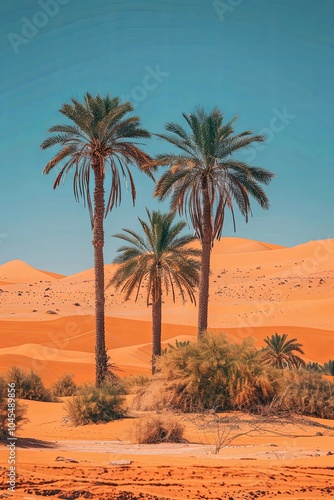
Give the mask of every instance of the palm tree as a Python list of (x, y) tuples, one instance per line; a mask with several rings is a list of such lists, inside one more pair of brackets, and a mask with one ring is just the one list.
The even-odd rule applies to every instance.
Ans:
[[(98, 95), (94, 97), (87, 93), (82, 104), (72, 97), (71, 104), (64, 104), (59, 111), (73, 123), (62, 125), (55, 125), (47, 131), (52, 135), (43, 141), (40, 148), (45, 149), (60, 144), (60, 149), (44, 168), (42, 174), (49, 174), (59, 163), (64, 162), (54, 184), (54, 190), (72, 168), (74, 175), (73, 187), (76, 200), (83, 198), (89, 209), (93, 232), (95, 280), (96, 336), (95, 356), (96, 360), (96, 383), (98, 387), (108, 375), (108, 358), (105, 345), (104, 304), (104, 258), (103, 254), (104, 238), (104, 218), (113, 207), (121, 203), (121, 175), (129, 180), (134, 203), (136, 194), (135, 187), (129, 166), (134, 165), (150, 175), (151, 158), (136, 145), (135, 139), (151, 137), (148, 131), (142, 128), (138, 116), (127, 116), (133, 109), (131, 102), (121, 103), (118, 97), (110, 98), (110, 96), (102, 97)], [(104, 185), (107, 171), (110, 167), (111, 173), (111, 184), (108, 201), (105, 207), (105, 192)], [(94, 194), (92, 202), (90, 189), (92, 175), (94, 178)]]
[(291, 369), (306, 365), (305, 361), (293, 352), (298, 352), (301, 354), (305, 354), (301, 348), (302, 344), (298, 343), (296, 337), (287, 341), (287, 334), (280, 335), (276, 333), (269, 338), (268, 335), (264, 342), (268, 345), (263, 350), (263, 363), (265, 364), (274, 366), (281, 369), (287, 367)]
[(161, 138), (172, 144), (181, 150), (181, 154), (159, 154), (156, 159), (157, 164), (170, 167), (162, 176), (156, 185), (155, 195), (162, 201), (171, 194), (171, 209), (188, 213), (196, 235), (200, 239), (202, 247), (199, 292), (198, 329), (199, 334), (207, 330), (208, 316), (209, 282), (211, 252), (214, 240), (221, 237), (224, 220), (225, 206), (231, 210), (235, 229), (233, 203), (234, 201), (247, 221), (250, 210), (250, 195), (265, 209), (269, 208), (268, 199), (259, 183), (268, 184), (273, 177), (273, 173), (259, 167), (252, 167), (234, 157), (234, 153), (247, 147), (255, 142), (264, 142), (264, 136), (252, 134), (251, 130), (234, 135), (233, 124), (237, 117), (225, 124), (223, 113), (216, 107), (208, 114), (199, 106), (194, 113), (182, 115), (190, 128), (190, 134), (179, 124), (169, 122), (166, 126), (167, 134), (156, 134)]
[(142, 228), (143, 237), (130, 229), (123, 229), (124, 234), (118, 234), (114, 236), (125, 241), (126, 245), (117, 250), (121, 254), (112, 261), (120, 266), (109, 283), (124, 292), (126, 301), (136, 289), (135, 299), (137, 301), (142, 284), (146, 283), (146, 291), (147, 305), (152, 305), (152, 374), (156, 369), (156, 358), (161, 355), (162, 296), (164, 291), (167, 295), (170, 291), (174, 303), (176, 299), (176, 289), (180, 292), (183, 302), (187, 295), (191, 302), (195, 303), (194, 290), (198, 283), (199, 273), (199, 261), (195, 258), (200, 256), (200, 251), (189, 245), (195, 239), (192, 235), (179, 236), (181, 232), (187, 224), (182, 221), (174, 223), (175, 213), (162, 214), (158, 211), (149, 212), (146, 208), (148, 223), (138, 218)]
[(234, 136), (233, 124), (237, 117), (224, 124), (224, 114), (216, 107), (208, 114), (199, 106), (194, 113), (182, 115), (190, 128), (190, 134), (178, 123), (168, 123), (165, 128), (170, 134), (156, 134), (161, 138), (181, 149), (181, 154), (161, 154), (157, 156), (156, 163), (163, 166), (170, 165), (169, 169), (156, 184), (155, 196), (162, 200), (171, 195), (171, 208), (181, 213), (188, 212), (194, 230), (202, 245), (201, 269), (199, 289), (198, 330), (199, 335), (207, 330), (208, 318), (209, 284), (211, 252), (215, 238), (221, 238), (226, 205), (231, 211), (235, 230), (235, 222), (233, 206), (234, 200), (247, 221), (250, 210), (249, 195), (253, 196), (262, 208), (269, 209), (268, 199), (258, 182), (268, 184), (274, 175), (270, 172), (259, 167), (250, 167), (245, 163), (234, 158), (233, 154), (255, 142), (265, 141), (262, 135), (254, 135), (248, 130)]

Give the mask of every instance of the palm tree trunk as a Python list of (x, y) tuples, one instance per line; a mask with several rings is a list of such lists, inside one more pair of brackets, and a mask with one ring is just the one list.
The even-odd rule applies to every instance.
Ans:
[(162, 313), (162, 302), (161, 283), (158, 282), (157, 289), (153, 290), (152, 311), (152, 374), (156, 373), (156, 363), (157, 357), (161, 357), (161, 335)]
[(198, 317), (198, 336), (206, 332), (208, 323), (209, 286), (210, 266), (212, 243), (212, 233), (211, 210), (210, 202), (206, 179), (204, 179), (202, 185), (203, 202), (202, 223), (202, 250), (200, 271), (199, 294)]
[(104, 309), (105, 298), (104, 293), (104, 258), (103, 254), (104, 238), (104, 230), (103, 226), (104, 216), (104, 177), (101, 171), (99, 162), (93, 165), (93, 169), (95, 178), (94, 199), (93, 243), (94, 249), (95, 292), (96, 335), (95, 357), (96, 363), (96, 386), (100, 386), (108, 374), (108, 358), (105, 345), (105, 332)]

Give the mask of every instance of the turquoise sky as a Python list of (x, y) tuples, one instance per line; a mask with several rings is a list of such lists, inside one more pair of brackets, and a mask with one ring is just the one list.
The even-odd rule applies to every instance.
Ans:
[[(239, 157), (250, 163), (272, 170), (278, 176), (266, 190), (271, 201), (270, 211), (264, 211), (253, 205), (253, 216), (247, 225), (238, 215), (236, 236), (271, 242), (290, 246), (310, 240), (333, 237), (333, 126), (332, 89), (334, 77), (333, 52), (334, 43), (333, 24), (334, 0), (171, 0), (167, 1), (55, 0), (13, 0), (1, 3), (1, 28), (0, 46), (2, 59), (0, 205), (0, 264), (12, 259), (21, 259), (38, 268), (69, 274), (93, 266), (92, 238), (88, 211), (74, 200), (71, 177), (54, 192), (52, 187), (56, 173), (41, 177), (42, 170), (54, 150), (40, 151), (39, 147), (49, 127), (66, 119), (57, 111), (71, 96), (81, 100), (85, 92), (116, 95), (133, 102), (144, 126), (153, 133), (161, 133), (167, 121), (182, 121), (181, 112), (191, 112), (199, 103), (209, 109), (218, 104), (228, 119), (240, 113), (236, 126), (237, 132), (247, 129), (266, 134), (268, 141), (261, 150), (249, 150)], [(142, 174), (136, 174), (137, 202), (133, 209), (129, 194), (124, 191), (122, 206), (110, 213), (106, 221), (106, 263), (112, 260), (120, 243), (111, 236), (124, 227), (138, 229), (137, 215), (144, 216), (145, 206), (156, 209), (157, 203), (152, 200), (153, 183)], [(152, 154), (168, 150), (164, 143), (155, 138), (146, 142), (145, 149)], [(229, 215), (224, 230), (225, 237), (234, 235)]]

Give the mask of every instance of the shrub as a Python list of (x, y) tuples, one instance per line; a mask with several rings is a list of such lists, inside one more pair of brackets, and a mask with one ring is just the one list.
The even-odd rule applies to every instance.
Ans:
[(308, 372), (305, 370), (301, 370), (295, 374), (291, 373), (285, 373), (285, 389), (281, 396), (280, 406), (284, 409), (292, 411), (297, 414), (330, 419), (334, 419), (334, 382), (327, 379), (319, 373), (315, 372)]
[(317, 362), (309, 362), (305, 365), (305, 369), (308, 371), (312, 372), (316, 372), (323, 373), (324, 371), (324, 369), (322, 365)]
[(46, 389), (41, 378), (38, 374), (31, 370), (30, 372), (26, 372), (19, 367), (13, 366), (6, 372), (5, 376), (5, 380), (9, 383), (15, 383), (16, 395), (17, 398), (25, 399), (29, 400), (46, 401), (56, 401), (50, 390)]
[(330, 359), (329, 361), (324, 363), (324, 372), (328, 375), (330, 375), (334, 377), (334, 360), (332, 360)]
[(147, 416), (136, 421), (133, 426), (132, 431), (135, 442), (141, 444), (155, 444), (165, 442), (177, 443), (184, 442), (184, 427), (175, 417), (168, 415), (163, 415)]
[(89, 423), (107, 422), (121, 418), (125, 415), (124, 403), (125, 399), (123, 395), (125, 389), (117, 384), (106, 383), (98, 388), (94, 386), (86, 385), (77, 389), (77, 393), (72, 400), (66, 402), (66, 406), (67, 412), (70, 419), (74, 425), (85, 425)]
[(120, 382), (123, 387), (126, 394), (131, 394), (136, 393), (139, 388), (142, 388), (146, 386), (150, 383), (151, 378), (146, 375), (142, 374), (135, 374), (125, 378)]
[(65, 373), (51, 386), (51, 390), (54, 395), (58, 397), (64, 397), (71, 396), (75, 395), (77, 387), (74, 381), (73, 380), (74, 376), (71, 372), (70, 374), (66, 373)]
[[(0, 376), (0, 440), (4, 440), (9, 436), (8, 403), (8, 384), (4, 378)], [(22, 424), (29, 420), (25, 417), (27, 409), (25, 405), (15, 399), (15, 427), (14, 429), (15, 435), (17, 430), (21, 428)]]
[[(140, 391), (134, 401), (134, 405), (139, 409), (155, 409), (164, 406), (170, 409), (176, 409), (187, 412), (200, 411), (211, 409), (219, 410), (250, 409), (255, 405), (268, 403), (276, 396), (279, 386), (279, 379), (275, 368), (264, 366), (252, 340), (248, 339), (239, 344), (231, 342), (222, 334), (204, 334), (196, 343), (192, 343), (179, 349), (171, 349), (160, 359), (160, 373), (147, 388)], [(150, 398), (149, 393), (154, 391), (154, 397)], [(153, 406), (147, 405), (150, 399)]]

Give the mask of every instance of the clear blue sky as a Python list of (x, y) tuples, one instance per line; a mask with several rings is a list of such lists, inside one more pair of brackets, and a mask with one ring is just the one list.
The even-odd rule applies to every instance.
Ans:
[[(262, 211), (253, 204), (254, 216), (246, 225), (239, 215), (236, 236), (262, 240), (290, 246), (313, 239), (333, 237), (333, 128), (332, 87), (334, 79), (333, 51), (334, 45), (333, 25), (334, 5), (333, 0), (170, 0), (166, 1), (56, 0), (12, 0), (1, 4), (1, 32), (0, 43), (2, 62), (0, 202), (0, 264), (12, 259), (21, 259), (38, 268), (69, 274), (93, 266), (92, 238), (88, 211), (74, 200), (70, 175), (56, 191), (51, 188), (56, 174), (40, 175), (54, 150), (40, 151), (39, 147), (49, 127), (66, 119), (57, 111), (71, 96), (81, 100), (85, 92), (116, 95), (133, 102), (144, 126), (154, 133), (162, 132), (167, 121), (182, 121), (181, 112), (191, 112), (198, 103), (209, 109), (218, 104), (228, 120), (239, 113), (236, 132), (246, 129), (267, 133), (268, 141), (263, 149), (249, 151), (242, 156), (245, 161), (272, 170), (278, 176), (267, 189), (271, 202), (271, 211)], [(152, 199), (153, 185), (145, 175), (135, 174), (138, 195), (135, 209), (131, 205), (129, 193), (124, 192), (122, 206), (109, 214), (105, 226), (106, 236), (105, 261), (111, 261), (120, 242), (111, 236), (123, 227), (138, 229), (137, 216), (144, 215), (144, 207), (158, 207)], [(166, 145), (155, 137), (144, 146), (150, 154), (166, 151)], [(229, 215), (224, 230), (224, 236), (234, 235)]]

